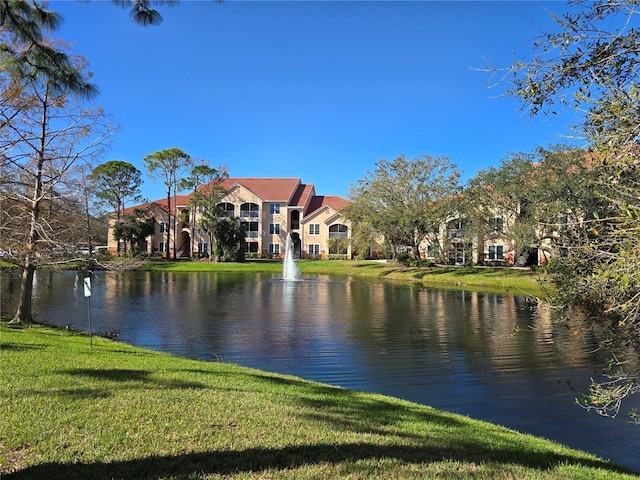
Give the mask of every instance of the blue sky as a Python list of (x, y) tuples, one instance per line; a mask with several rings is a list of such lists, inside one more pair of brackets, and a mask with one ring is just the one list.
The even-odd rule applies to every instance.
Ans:
[[(531, 40), (551, 25), (548, 12), (566, 9), (564, 2), (396, 2), (333, 1), (245, 2), (182, 1), (176, 8), (160, 8), (165, 21), (159, 27), (139, 27), (129, 20), (127, 12), (106, 1), (77, 2), (52, 0), (49, 5), (66, 19), (58, 35), (88, 60), (101, 95), (96, 99), (121, 127), (103, 161), (123, 159), (143, 170), (144, 155), (176, 146), (196, 158), (206, 158), (212, 166), (226, 165), (232, 177), (297, 177), (316, 186), (317, 194), (348, 196), (349, 188), (382, 158), (392, 159), (398, 156), (445, 155), (462, 170), (464, 180), (474, 175), (478, 169), (496, 165), (510, 153), (558, 143), (569, 133), (566, 119), (527, 118), (514, 99), (503, 96), (503, 87), (489, 88), (492, 76), (480, 70), (488, 65), (504, 67), (531, 51)], [(143, 195), (149, 199), (164, 198), (164, 187), (144, 175)]]

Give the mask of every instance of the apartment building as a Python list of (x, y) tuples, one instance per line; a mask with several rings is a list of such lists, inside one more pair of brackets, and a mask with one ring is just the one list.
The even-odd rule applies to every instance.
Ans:
[[(237, 218), (245, 234), (245, 253), (249, 256), (262, 257), (283, 257), (288, 233), (294, 243), (294, 257), (299, 258), (327, 258), (331, 254), (339, 254), (351, 258), (350, 225), (339, 212), (349, 203), (346, 199), (338, 196), (316, 196), (314, 184), (303, 184), (300, 178), (225, 178), (221, 185), (223, 191), (219, 197), (220, 216)], [(155, 232), (145, 240), (144, 251), (151, 254), (165, 254), (169, 250), (169, 256), (173, 257), (173, 244), (175, 239), (175, 258), (206, 256), (210, 251), (209, 236), (198, 228), (198, 212), (194, 213), (189, 201), (192, 195), (177, 195), (171, 205), (172, 216), (177, 219), (175, 231), (171, 228), (166, 198), (145, 203), (127, 208), (125, 214), (141, 209), (145, 211), (146, 215), (155, 219)], [(113, 229), (116, 219), (114, 212), (109, 219), (109, 236), (108, 251), (115, 254), (123, 248), (114, 238)]]
[(474, 219), (475, 225), (462, 215), (451, 217), (423, 241), (419, 248), (421, 258), (441, 263), (459, 265), (516, 266), (525, 266), (544, 265), (558, 248), (554, 245), (559, 236), (557, 231), (546, 233), (538, 232), (535, 239), (524, 245), (518, 245), (509, 231), (515, 228), (517, 221), (516, 215), (502, 212), (497, 209), (491, 209), (479, 218)]

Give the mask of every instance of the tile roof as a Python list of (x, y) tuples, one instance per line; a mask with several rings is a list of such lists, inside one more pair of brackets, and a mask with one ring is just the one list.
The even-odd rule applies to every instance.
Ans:
[[(133, 213), (135, 209), (141, 209), (145, 210), (152, 206), (156, 206), (166, 212), (168, 211), (167, 204), (167, 198), (165, 198), (147, 202), (137, 205), (131, 207), (127, 207), (124, 211), (125, 215)], [(175, 202), (173, 195), (171, 198), (172, 214), (176, 214), (176, 205), (183, 207), (187, 205), (191, 196), (192, 195), (175, 195)]]
[(277, 202), (290, 202), (302, 181), (298, 178), (227, 178), (222, 182), (222, 186), (226, 191), (235, 185), (240, 185), (250, 191), (264, 201)]
[(291, 199), (289, 205), (291, 206), (304, 207), (307, 205), (310, 198), (313, 198), (315, 192), (315, 188), (313, 184), (301, 184), (297, 189), (294, 195)]
[(347, 199), (339, 196), (314, 196), (311, 200), (308, 207), (306, 212), (304, 212), (304, 215), (307, 215), (325, 206), (329, 206), (337, 212), (339, 212), (350, 203)]
[[(158, 207), (167, 212), (167, 201), (165, 197), (165, 199), (152, 201), (147, 202), (130, 207), (125, 208), (123, 212), (124, 215), (132, 214), (135, 210), (140, 209), (145, 210), (153, 205)], [(115, 210), (113, 213), (115, 214)]]
[[(311, 213), (325, 206), (329, 206), (338, 212), (350, 202), (339, 196), (316, 196), (314, 184), (302, 184), (300, 178), (225, 178), (220, 185), (223, 189), (228, 190), (236, 185), (242, 186), (266, 202), (285, 202), (290, 206), (301, 207), (305, 208), (304, 215)], [(138, 208), (147, 209), (153, 205), (167, 212), (167, 199), (163, 198), (127, 208), (124, 213), (129, 214)], [(171, 202), (173, 214), (175, 214), (176, 204), (181, 207), (186, 206), (193, 193), (182, 195), (176, 195), (174, 204), (173, 197)]]

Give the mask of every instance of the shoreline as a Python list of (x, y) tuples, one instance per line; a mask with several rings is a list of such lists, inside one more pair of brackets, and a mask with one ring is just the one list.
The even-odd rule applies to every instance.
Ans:
[(10, 328), (3, 324), (0, 330), (3, 342), (1, 383), (5, 392), (5, 418), (2, 424), (2, 471), (6, 478), (184, 478), (424, 478), (531, 478), (536, 479), (577, 478), (638, 478), (633, 473), (587, 453), (502, 427), (390, 397), (354, 391), (225, 363), (190, 360), (97, 337), (89, 350), (87, 334), (46, 327)]

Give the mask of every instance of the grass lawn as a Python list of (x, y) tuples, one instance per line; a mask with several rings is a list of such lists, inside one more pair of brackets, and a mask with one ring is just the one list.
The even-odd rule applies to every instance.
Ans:
[[(296, 262), (302, 273), (309, 275), (317, 274), (346, 275), (394, 280), (403, 282), (418, 283), (428, 286), (447, 288), (462, 288), (509, 292), (535, 296), (545, 296), (540, 282), (544, 280), (541, 273), (535, 273), (528, 269), (443, 266), (431, 267), (406, 267), (398, 264), (373, 261), (309, 260), (301, 260)], [(222, 271), (274, 273), (282, 273), (282, 261), (249, 260), (242, 263), (213, 263), (200, 261), (162, 262), (151, 262), (144, 265), (143, 269), (167, 271)]]
[(28, 328), (10, 328), (3, 324), (0, 328), (0, 382), (2, 402), (0, 429), (0, 470), (3, 479), (164, 479), (271, 478), (310, 479), (346, 478), (355, 479), (465, 478), (484, 479), (610, 479), (637, 478), (594, 456), (504, 428), (384, 396), (361, 393), (222, 363), (200, 362), (149, 351), (96, 337), (90, 350), (88, 337), (66, 330), (35, 326)]

